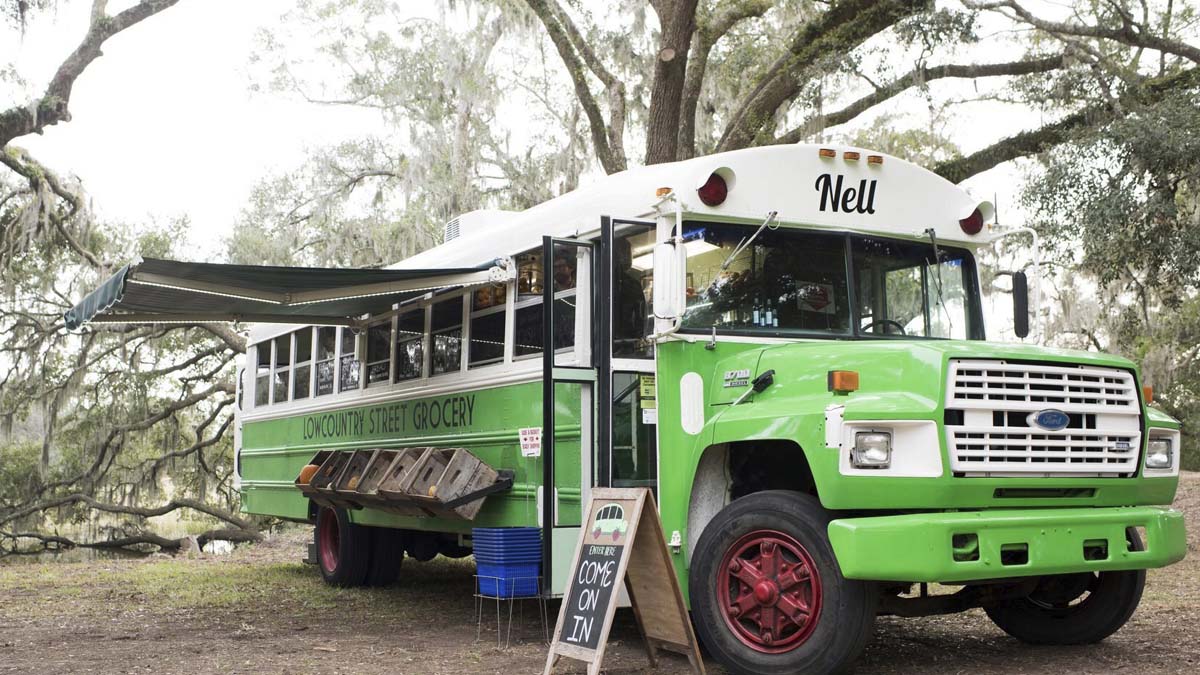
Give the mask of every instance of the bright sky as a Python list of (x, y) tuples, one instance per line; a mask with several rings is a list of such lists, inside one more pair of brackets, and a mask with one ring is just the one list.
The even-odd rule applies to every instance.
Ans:
[[(113, 38), (105, 45), (104, 56), (89, 67), (75, 85), (71, 105), (73, 120), (18, 142), (55, 171), (80, 176), (101, 218), (129, 222), (187, 217), (193, 225), (194, 258), (218, 257), (221, 237), (229, 233), (254, 184), (264, 177), (297, 166), (307, 149), (351, 137), (377, 124), (370, 112), (312, 105), (280, 94), (252, 91), (248, 72), (258, 30), (274, 24), (295, 0), (184, 0), (176, 6)], [(61, 0), (55, 12), (39, 15), (24, 34), (0, 29), (0, 63), (13, 62), (28, 85), (21, 100), (43, 90), (54, 70), (84, 34), (90, 1)], [(1036, 116), (977, 105), (970, 109), (979, 113), (956, 120), (950, 131), (964, 151), (972, 151), (999, 137), (1039, 123)], [(981, 199), (997, 195), (1004, 211), (1011, 212), (1019, 176), (1011, 166), (973, 178), (967, 185)], [(114, 13), (133, 2), (113, 0), (108, 10)]]
[[(49, 128), (43, 137), (25, 137), (16, 142), (54, 170), (81, 177), (100, 217), (129, 222), (187, 216), (193, 224), (193, 243), (209, 256), (218, 254), (220, 237), (228, 233), (255, 183), (266, 175), (290, 169), (301, 161), (306, 147), (325, 145), (355, 134), (357, 126), (373, 122), (365, 112), (311, 105), (278, 95), (252, 92), (248, 69), (257, 31), (269, 25), (293, 5), (295, 0), (185, 0), (106, 42), (103, 57), (92, 63), (75, 84), (71, 104), (73, 120)], [(19, 34), (0, 31), (0, 63), (13, 61), (34, 92), (43, 90), (52, 73), (85, 33), (90, 1), (63, 0), (55, 15), (43, 16), (29, 26), (23, 39)], [(134, 3), (110, 2), (110, 14)]]

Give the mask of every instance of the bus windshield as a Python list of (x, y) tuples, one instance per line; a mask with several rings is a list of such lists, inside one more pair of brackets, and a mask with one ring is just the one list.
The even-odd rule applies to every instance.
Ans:
[(754, 226), (685, 222), (683, 243), (687, 253), (687, 306), (682, 323), (683, 330), (758, 335), (806, 335), (816, 337), (897, 337), (982, 339), (981, 311), (973, 257), (964, 249), (938, 245), (936, 263), (933, 242), (909, 241), (781, 227), (765, 230), (731, 260), (730, 255), (756, 230)]

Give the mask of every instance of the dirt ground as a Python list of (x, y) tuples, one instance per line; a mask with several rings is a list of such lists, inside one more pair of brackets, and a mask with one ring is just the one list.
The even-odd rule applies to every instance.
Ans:
[[(225, 556), (186, 560), (158, 556), (145, 559), (0, 566), (0, 673), (499, 673), (508, 674), (540, 672), (545, 660), (537, 607), (531, 600), (516, 609), (511, 646), (498, 650), (496, 606), (485, 605), (481, 627), (477, 622), (470, 560), (407, 564), (400, 583), (388, 589), (340, 590), (323, 586), (315, 569), (299, 563), (305, 537), (298, 531)], [(856, 673), (1050, 673), (1200, 673), (1200, 526), (1200, 473), (1185, 474), (1176, 504), (1189, 519), (1189, 558), (1173, 567), (1152, 571), (1140, 609), (1125, 628), (1098, 646), (1071, 648), (1032, 648), (1019, 643), (995, 628), (981, 611), (922, 619), (880, 618), (874, 638)], [(630, 613), (619, 611), (605, 664), (607, 673), (687, 673), (686, 661), (667, 655), (656, 671), (648, 668)], [(558, 672), (584, 672), (578, 665), (564, 660)], [(549, 609), (552, 624), (558, 607), (552, 603)], [(505, 605), (499, 625), (508, 626)]]

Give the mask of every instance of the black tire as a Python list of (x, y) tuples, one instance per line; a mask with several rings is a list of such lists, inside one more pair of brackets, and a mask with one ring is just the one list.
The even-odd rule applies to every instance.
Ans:
[[(827, 528), (832, 516), (812, 496), (788, 491), (763, 491), (739, 499), (722, 509), (702, 533), (692, 558), (689, 585), (694, 621), (701, 641), (715, 659), (734, 673), (773, 674), (795, 673), (818, 674), (842, 672), (849, 669), (862, 652), (871, 635), (878, 602), (877, 585), (843, 578), (828, 539)], [(776, 571), (762, 596), (757, 589), (746, 595), (751, 586), (731, 570), (745, 564), (758, 575), (769, 563)], [(767, 617), (801, 603), (814, 610), (815, 622), (805, 618), (770, 621)], [(812, 580), (784, 587), (776, 581), (787, 583), (788, 574), (813, 569)], [(766, 623), (776, 626), (780, 635), (752, 634)], [(742, 613), (737, 597), (754, 606)]]
[(375, 587), (387, 586), (395, 582), (400, 573), (404, 556), (405, 534), (403, 530), (381, 527), (371, 527), (372, 541), (372, 548), (369, 567), (366, 578), (365, 585)]
[(439, 542), (438, 535), (430, 532), (411, 531), (405, 539), (405, 548), (408, 556), (419, 562), (427, 562), (433, 560), (439, 553)]
[(316, 525), (314, 532), (318, 565), (323, 579), (327, 584), (343, 587), (361, 586), (365, 583), (370, 563), (372, 547), (372, 535), (368, 528), (351, 523), (344, 509), (320, 508), (317, 513)]
[[(1130, 619), (1139, 604), (1145, 584), (1146, 570), (1044, 576), (1029, 597), (1005, 602), (985, 609), (990, 619), (1005, 632), (1023, 642), (1036, 645), (1075, 645), (1096, 643), (1116, 632)], [(1143, 550), (1143, 545), (1135, 531), (1129, 530), (1127, 537), (1132, 550)]]

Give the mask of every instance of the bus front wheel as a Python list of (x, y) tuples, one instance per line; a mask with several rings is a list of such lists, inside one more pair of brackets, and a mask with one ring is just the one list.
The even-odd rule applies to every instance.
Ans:
[(693, 556), (688, 580), (694, 620), (701, 640), (717, 660), (736, 673), (836, 673), (848, 669), (861, 653), (871, 635), (879, 594), (872, 583), (843, 579), (828, 539), (827, 527), (831, 517), (813, 496), (795, 492), (765, 491), (742, 497), (724, 508), (704, 529)]
[(371, 532), (365, 527), (351, 523), (344, 509), (331, 509), (322, 507), (318, 510), (314, 535), (317, 552), (317, 560), (323, 579), (328, 584), (343, 587), (361, 586), (365, 583), (369, 571), (372, 546)]

